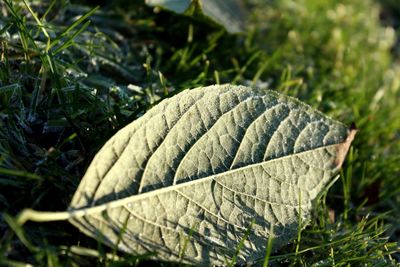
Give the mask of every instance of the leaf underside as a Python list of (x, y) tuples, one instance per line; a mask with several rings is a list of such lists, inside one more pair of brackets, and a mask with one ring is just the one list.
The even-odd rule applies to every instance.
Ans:
[(248, 229), (249, 233), (238, 255), (238, 262), (252, 262), (264, 257), (267, 241), (270, 236), (274, 237), (275, 248), (285, 245), (297, 235), (299, 219), (303, 223), (309, 219), (312, 202), (341, 166), (354, 134), (344, 125), (329, 118), (296, 100), (271, 91), (263, 92), (241, 86), (222, 85), (187, 90), (162, 102), (139, 119), (125, 127), (109, 140), (94, 158), (72, 200), (69, 211), (88, 210), (84, 217), (75, 217), (69, 220), (83, 232), (111, 246), (132, 254), (156, 253), (155, 258), (170, 261), (180, 261), (202, 265), (224, 264), (231, 259)]
[(240, 1), (236, 0), (226, 0), (222, 1), (208, 0), (201, 0), (197, 1), (187, 0), (146, 0), (146, 4), (152, 6), (160, 6), (164, 8), (181, 14), (184, 13), (188, 13), (193, 8), (197, 8), (192, 5), (199, 5), (203, 14), (210, 19), (215, 22), (222, 26), (230, 33), (238, 33), (243, 31), (243, 27), (245, 14), (243, 7)]

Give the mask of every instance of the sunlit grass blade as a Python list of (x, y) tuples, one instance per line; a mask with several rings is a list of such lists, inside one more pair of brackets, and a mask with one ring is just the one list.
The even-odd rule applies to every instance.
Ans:
[[(84, 14), (78, 19), (70, 25), (64, 29), (61, 33), (57, 34), (59, 35), (53, 39), (50, 44), (49, 48), (51, 48), (58, 44), (62, 38), (68, 36), (71, 31), (81, 24), (88, 18), (93, 14), (100, 8), (98, 6), (91, 9), (91, 10)], [(87, 26), (82, 26), (80, 30), (78, 30), (75, 34), (75, 36), (84, 30)], [(69, 38), (69, 40), (72, 40), (74, 38)], [(87, 22), (83, 25), (85, 25), (89, 22)]]

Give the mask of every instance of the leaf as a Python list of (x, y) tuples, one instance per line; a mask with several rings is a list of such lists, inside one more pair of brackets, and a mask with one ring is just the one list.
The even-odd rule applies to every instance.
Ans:
[(244, 9), (240, 0), (226, 0), (222, 1), (208, 0), (146, 0), (146, 4), (152, 6), (160, 6), (164, 8), (175, 12), (180, 14), (184, 14), (191, 15), (195, 14), (198, 10), (211, 20), (221, 25), (230, 33), (238, 33), (243, 31), (244, 17)]
[(67, 212), (51, 213), (26, 210), (17, 218), (20, 225), (27, 220), (43, 221), (67, 219), (84, 233), (114, 248), (137, 255), (148, 254), (157, 259), (203, 265), (234, 263), (246, 263), (263, 260), (269, 239), (273, 237), (273, 245), (275, 250), (292, 240), (309, 219), (313, 201), (324, 188), (341, 166), (356, 131), (352, 130), (293, 98), (281, 95), (273, 91), (264, 92), (243, 86), (217, 85), (185, 91), (169, 99), (163, 101), (143, 116), (121, 130), (109, 140), (93, 159), (75, 194)]
[(179, 261), (182, 255), (185, 262), (200, 264), (223, 264), (235, 255), (235, 250), (251, 224), (251, 229), (238, 255), (239, 262), (248, 262), (263, 258), (269, 236), (273, 235), (276, 248), (288, 243), (297, 233), (300, 214), (302, 222), (309, 219), (312, 201), (340, 168), (355, 132), (350, 132), (343, 124), (334, 121), (294, 99), (269, 91), (265, 94), (247, 87), (224, 85), (188, 90), (162, 102), (138, 120), (127, 126), (110, 139), (94, 158), (70, 204), (69, 211), (83, 211), (85, 215), (72, 217), (71, 222), (85, 233), (111, 246), (133, 254), (156, 252), (159, 259), (170, 261)]

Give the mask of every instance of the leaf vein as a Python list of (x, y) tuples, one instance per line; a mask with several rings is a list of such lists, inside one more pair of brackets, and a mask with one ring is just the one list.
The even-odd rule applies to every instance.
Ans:
[(240, 149), (245, 138), (250, 128), (257, 122), (268, 112), (273, 109), (277, 108), (279, 106), (283, 104), (281, 103), (276, 103), (270, 107), (265, 111), (261, 113), (249, 124), (242, 137), (240, 143), (230, 166), (229, 169), (232, 169), (235, 164), (235, 162), (240, 151)]
[[(250, 197), (255, 199), (266, 204), (275, 205), (279, 205), (287, 207), (292, 207), (292, 208), (300, 206), (298, 205), (293, 205), (285, 203), (280, 203), (262, 199), (256, 196), (251, 195), (246, 193), (235, 190), (229, 187), (221, 182), (214, 179), (214, 181), (226, 189), (236, 194), (243, 195), (247, 197)], [(301, 206), (307, 206), (305, 204)]]
[(192, 199), (182, 192), (178, 190), (173, 190), (178, 193), (188, 200), (189, 201), (195, 204), (205, 211), (206, 212), (210, 214), (218, 219), (222, 220), (223, 221), (227, 224), (240, 229), (244, 230), (248, 229), (247, 228), (234, 224), (212, 212), (203, 206)]
[(175, 185), (176, 183), (177, 175), (181, 166), (182, 162), (186, 159), (187, 155), (189, 155), (191, 150), (195, 147), (198, 142), (204, 138), (209, 132), (221, 119), (222, 118), (226, 116), (235, 110), (239, 105), (244, 103), (247, 101), (251, 100), (253, 96), (252, 95), (248, 95), (247, 98), (241, 101), (242, 102), (238, 101), (238, 103), (230, 109), (223, 113), (204, 133), (196, 139), (194, 143), (192, 144), (183, 157), (179, 162), (177, 168), (175, 169), (175, 173), (173, 179), (172, 185)]

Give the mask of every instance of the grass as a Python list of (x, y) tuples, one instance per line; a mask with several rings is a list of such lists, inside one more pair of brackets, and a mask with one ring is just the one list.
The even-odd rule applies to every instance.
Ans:
[(148, 260), (116, 252), (85, 236), (67, 223), (28, 224), (22, 228), (15, 223), (14, 215), (26, 207), (42, 210), (65, 210), (88, 164), (105, 141), (119, 129), (140, 116), (161, 100), (187, 88), (218, 83), (245, 84), (271, 88), (296, 97), (329, 115), (348, 124), (355, 122), (360, 130), (337, 182), (323, 193), (316, 206), (310, 225), (302, 231), (294, 242), (279, 250), (267, 252), (269, 263), (296, 266), (341, 266), (345, 265), (394, 266), (400, 262), (400, 141), (400, 74), (398, 37), (399, 13), (390, 0), (375, 2), (368, 0), (338, 1), (334, 0), (270, 1), (246, 0), (247, 5), (255, 10), (249, 21), (250, 30), (240, 35), (229, 35), (224, 30), (197, 20), (163, 11), (156, 13), (139, 1), (101, 1), (98, 8), (89, 1), (4, 1), (0, 4), (0, 149), (0, 210), (4, 215), (0, 221), (0, 263), (12, 266), (21, 266), (27, 264), (43, 266), (146, 265)]

